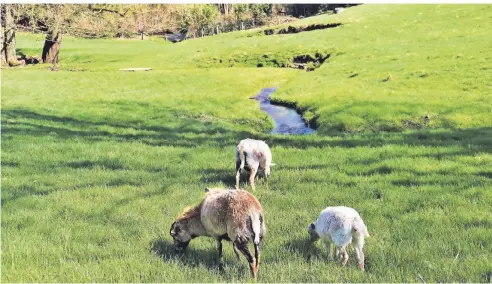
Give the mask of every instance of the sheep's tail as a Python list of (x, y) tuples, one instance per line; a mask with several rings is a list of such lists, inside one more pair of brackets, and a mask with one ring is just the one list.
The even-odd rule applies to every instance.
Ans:
[(363, 220), (359, 217), (355, 219), (354, 227), (355, 231), (360, 232), (358, 233), (362, 235), (365, 237), (370, 237), (370, 236), (368, 232), (367, 226), (364, 224)]
[(254, 235), (254, 244), (257, 245), (260, 243), (261, 233), (262, 224), (263, 218), (261, 214), (262, 213), (256, 212), (250, 216), (251, 220), (252, 227), (252, 231)]
[(260, 244), (262, 236), (262, 228), (264, 227), (262, 214), (259, 212), (257, 212), (252, 214), (252, 216), (250, 216), (251, 220), (251, 225), (254, 236), (254, 243), (255, 265), (257, 269), (259, 265), (260, 249)]
[(244, 147), (245, 146), (241, 145), (239, 147), (239, 158), (241, 162), (240, 163), (240, 169), (243, 169), (245, 165), (245, 160)]
[(370, 237), (370, 234), (368, 233), (367, 226), (364, 234), (365, 237)]

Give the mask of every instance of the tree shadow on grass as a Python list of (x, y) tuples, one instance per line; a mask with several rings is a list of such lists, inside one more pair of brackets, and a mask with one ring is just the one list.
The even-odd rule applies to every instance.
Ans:
[(124, 165), (123, 164), (120, 160), (107, 158), (102, 160), (97, 161), (85, 160), (76, 161), (67, 163), (66, 166), (67, 166), (74, 169), (91, 169), (97, 167), (114, 170), (121, 170), (125, 169)]
[[(112, 121), (103, 118), (91, 120), (37, 113), (31, 110), (20, 108), (2, 110), (2, 138), (7, 140), (15, 136), (53, 136), (64, 139), (82, 138), (89, 141), (112, 141), (131, 142), (136, 141), (152, 146), (169, 146), (189, 148), (200, 146), (233, 147), (242, 139), (249, 138), (265, 140), (271, 147), (281, 146), (285, 148), (295, 148), (299, 149), (333, 147), (353, 148), (360, 147), (380, 147), (388, 145), (424, 146), (435, 147), (449, 147), (458, 146), (462, 148), (452, 153), (436, 153), (435, 158), (442, 158), (447, 155), (458, 155), (492, 151), (492, 127), (487, 127), (468, 129), (433, 130), (425, 129), (408, 132), (361, 134), (356, 135), (350, 134), (338, 133), (334, 136), (322, 136), (316, 135), (311, 137), (261, 134), (253, 131), (239, 130), (210, 121), (204, 121), (199, 118), (179, 117), (171, 117), (167, 120), (160, 117), (161, 125), (149, 125), (148, 120)], [(152, 113), (163, 113), (150, 106), (144, 105), (139, 107)], [(177, 110), (163, 109), (171, 116)]]
[(277, 164), (274, 169), (277, 171), (283, 170), (290, 171), (298, 171), (317, 170), (325, 170), (329, 169), (333, 167), (332, 165), (324, 164), (320, 164), (300, 165), (289, 165)]
[[(185, 118), (175, 118), (169, 121), (169, 126), (147, 125), (137, 121), (116, 122), (106, 121), (90, 121), (61, 116), (47, 115), (24, 109), (2, 110), (2, 138), (8, 138), (12, 136), (53, 136), (63, 139), (81, 138), (91, 141), (117, 141), (126, 142), (137, 141), (152, 146), (170, 146), (192, 148), (199, 146), (216, 146), (223, 147), (235, 145), (237, 140), (253, 136), (251, 132), (234, 130), (207, 121)], [(121, 133), (129, 130), (133, 133)]]
[(20, 163), (18, 162), (8, 161), (4, 161), (2, 158), (1, 165), (3, 167), (8, 167), (15, 168), (20, 166)]
[(213, 168), (203, 169), (200, 170), (200, 174), (202, 175), (201, 182), (208, 183), (217, 183), (221, 182), (227, 187), (234, 188), (236, 183), (235, 178), (235, 173), (234, 166), (231, 166), (231, 169), (228, 170), (224, 169), (217, 169)]
[[(146, 183), (143, 181), (135, 181), (129, 178), (125, 178), (117, 177), (117, 178), (106, 180), (107, 179), (102, 180), (78, 184), (70, 186), (56, 186), (52, 185), (48, 186), (30, 185), (23, 184), (18, 186), (11, 186), (3, 188), (1, 199), (2, 206), (10, 203), (22, 198), (29, 196), (44, 196), (59, 191), (71, 191), (82, 190), (90, 188), (99, 187), (114, 188), (126, 186), (134, 187), (136, 188), (141, 187)], [(167, 190), (166, 186), (156, 191), (139, 193), (131, 198), (125, 199), (126, 204), (127, 203), (140, 198), (150, 198), (155, 195), (165, 194)], [(113, 208), (123, 204), (117, 202)]]

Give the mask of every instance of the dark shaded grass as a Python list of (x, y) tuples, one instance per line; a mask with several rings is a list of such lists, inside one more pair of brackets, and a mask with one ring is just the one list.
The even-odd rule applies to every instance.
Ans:
[[(198, 123), (194, 119), (174, 119), (172, 127), (151, 125), (146, 125), (142, 123), (101, 121), (95, 122), (51, 115), (40, 114), (26, 109), (2, 110), (3, 137), (7, 139), (14, 135), (55, 135), (59, 138), (70, 139), (76, 137), (80, 137), (95, 141), (111, 140), (132, 141), (142, 142), (150, 145), (159, 146), (194, 147), (198, 145), (212, 145), (220, 147), (230, 146), (235, 141), (249, 137), (264, 139), (267, 143), (277, 146), (305, 149), (312, 147), (342, 147), (346, 148), (363, 147), (376, 147), (386, 145), (400, 145), (442, 147), (461, 146), (464, 155), (475, 152), (492, 150), (492, 128), (488, 127), (465, 129), (443, 130), (424, 130), (393, 134), (387, 133), (348, 135), (341, 135), (331, 138), (318, 136), (314, 139), (304, 137), (274, 136), (245, 131), (237, 131), (207, 122)], [(101, 126), (119, 129), (131, 129), (146, 133), (128, 134), (120, 134), (96, 129)], [(184, 137), (188, 133), (208, 136), (205, 137)], [(44, 122), (49, 122), (55, 126), (44, 126)], [(442, 158), (444, 154), (437, 154), (435, 158)], [(460, 155), (456, 152), (449, 155)]]

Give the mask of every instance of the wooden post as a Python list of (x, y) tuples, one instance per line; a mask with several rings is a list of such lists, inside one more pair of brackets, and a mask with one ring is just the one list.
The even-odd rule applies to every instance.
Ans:
[(241, 30), (244, 30), (244, 24), (245, 23), (241, 22)]

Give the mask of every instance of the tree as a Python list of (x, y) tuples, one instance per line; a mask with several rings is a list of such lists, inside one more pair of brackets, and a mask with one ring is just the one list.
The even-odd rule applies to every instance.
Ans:
[(243, 19), (243, 18), (248, 12), (249, 9), (248, 4), (233, 4), (236, 24), (237, 24), (239, 29), (243, 29), (243, 25), (239, 23), (241, 23)]
[(253, 22), (253, 26), (265, 24), (264, 23), (267, 17), (271, 15), (272, 13), (273, 4), (250, 4), (251, 17)]
[(217, 7), (220, 13), (227, 17), (229, 14), (229, 13), (233, 11), (233, 4), (215, 4)]
[(14, 66), (19, 65), (16, 54), (16, 47), (15, 32), (16, 30), (14, 18), (15, 10), (15, 5), (2, 5), (1, 12), (2, 22), (1, 24), (2, 28), (1, 33), (2, 37), (1, 62), (2, 66)]
[(40, 24), (46, 32), (46, 36), (43, 49), (42, 57), (43, 63), (51, 63), (55, 64), (58, 63), (58, 57), (60, 49), (62, 37), (63, 34), (68, 31), (80, 14), (88, 11), (88, 5), (72, 4), (38, 4), (34, 5), (26, 6), (26, 11), (29, 10), (30, 12), (25, 14), (29, 19), (30, 25), (36, 25)]
[(211, 4), (186, 4), (181, 6), (178, 12), (178, 22), (181, 26), (181, 28), (186, 28), (190, 32), (196, 37), (200, 33), (202, 37), (205, 33), (204, 29), (209, 30), (215, 23), (218, 17), (218, 12), (215, 6)]
[(47, 4), (46, 7), (46, 16), (45, 14), (48, 30), (43, 49), (42, 56), (43, 63), (51, 63), (55, 64), (58, 63), (58, 56), (62, 38), (62, 25), (64, 20), (63, 9), (63, 5), (57, 4)]

